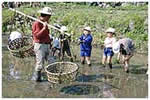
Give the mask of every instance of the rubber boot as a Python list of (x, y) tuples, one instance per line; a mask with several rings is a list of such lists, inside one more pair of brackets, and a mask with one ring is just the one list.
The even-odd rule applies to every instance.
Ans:
[(127, 69), (126, 73), (129, 73), (129, 69)]
[(88, 64), (89, 67), (91, 67), (91, 64)]
[(70, 61), (71, 62), (73, 62), (73, 58), (71, 56)]
[(81, 61), (81, 64), (84, 65), (85, 63), (85, 61)]
[(129, 69), (127, 68), (125, 68), (125, 72), (128, 73), (129, 73)]
[(109, 64), (109, 68), (112, 69), (112, 64)]
[(104, 64), (102, 64), (102, 67), (105, 68), (107, 66)]
[(36, 74), (37, 78), (36, 76), (36, 82), (41, 82), (41, 71), (37, 71)]

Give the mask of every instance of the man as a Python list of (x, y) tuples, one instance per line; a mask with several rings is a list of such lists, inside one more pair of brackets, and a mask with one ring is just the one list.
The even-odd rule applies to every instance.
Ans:
[(129, 73), (129, 62), (132, 56), (133, 56), (134, 50), (134, 44), (132, 40), (133, 39), (127, 38), (123, 38), (121, 39), (117, 42), (115, 44), (113, 47), (113, 49), (114, 53), (118, 53), (119, 51), (118, 58), (117, 58), (119, 62), (120, 60), (121, 55), (123, 57), (123, 61), (124, 67), (125, 72)]
[(41, 23), (37, 21), (34, 22), (32, 26), (32, 30), (34, 45), (34, 49), (36, 56), (36, 66), (35, 68), (36, 74), (37, 78), (36, 76), (36, 81), (39, 82), (41, 81), (41, 70), (43, 69), (44, 61), (47, 60), (48, 60), (49, 53), (50, 43), (51, 43), (49, 35), (49, 30), (47, 24), (52, 14), (51, 8), (47, 7), (44, 7), (43, 9), (38, 12), (41, 14), (39, 18), (39, 20), (43, 21), (44, 22), (46, 23), (44, 25)]
[(71, 37), (70, 34), (66, 33), (67, 31), (67, 27), (66, 26), (62, 26), (61, 29), (61, 33), (59, 37), (60, 38), (61, 50), (61, 59), (64, 60), (65, 51), (69, 57), (71, 62), (73, 62), (73, 60), (70, 49), (69, 42), (71, 41)]

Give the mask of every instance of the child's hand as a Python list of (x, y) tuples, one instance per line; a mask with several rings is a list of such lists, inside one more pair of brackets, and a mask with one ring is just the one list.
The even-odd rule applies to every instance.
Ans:
[(78, 45), (79, 45), (81, 40), (79, 38), (78, 41)]

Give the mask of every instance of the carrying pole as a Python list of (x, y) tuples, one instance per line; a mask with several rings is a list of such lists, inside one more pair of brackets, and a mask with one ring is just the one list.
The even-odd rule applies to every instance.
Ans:
[[(41, 22), (39, 23), (46, 24), (44, 22), (38, 19), (31, 16), (25, 14), (15, 9), (11, 8), (8, 9), (24, 16), (36, 21)], [(49, 24), (46, 25), (50, 28), (52, 28), (60, 32), (61, 32), (61, 30)]]

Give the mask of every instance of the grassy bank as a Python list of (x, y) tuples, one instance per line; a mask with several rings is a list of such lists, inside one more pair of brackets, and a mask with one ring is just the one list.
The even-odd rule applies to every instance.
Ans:
[[(74, 3), (49, 3), (45, 6), (48, 6), (52, 8), (54, 13), (50, 21), (50, 24), (59, 23), (57, 24), (66, 25), (70, 31), (68, 32), (73, 34), (73, 38), (74, 40), (81, 35), (83, 27), (86, 26), (90, 26), (92, 29), (92, 34), (94, 38), (94, 43), (97, 44), (102, 44), (104, 40), (105, 36), (105, 31), (108, 27), (112, 27), (116, 28), (117, 33), (116, 36), (123, 35), (131, 38), (135, 41), (136, 47), (141, 48), (142, 45), (146, 50), (147, 48), (148, 34), (147, 29), (148, 31), (148, 6), (146, 5), (142, 6), (138, 6), (130, 5), (124, 7), (120, 7), (112, 8), (113, 7), (105, 8), (101, 8), (96, 6), (92, 6)], [(3, 32), (7, 32), (9, 30), (5, 27), (8, 25), (4, 23), (6, 23), (11, 20), (13, 16), (13, 12), (7, 10), (9, 9), (5, 8), (2, 15), (3, 21)], [(27, 6), (25, 7), (18, 8), (18, 10), (30, 15), (34, 14), (38, 17), (37, 11), (41, 8), (29, 8)], [(31, 27), (28, 27), (26, 31), (31, 29)], [(25, 33), (28, 34), (32, 34), (29, 31)], [(130, 25), (132, 22), (132, 26)], [(52, 32), (53, 34), (53, 30), (51, 30)]]

